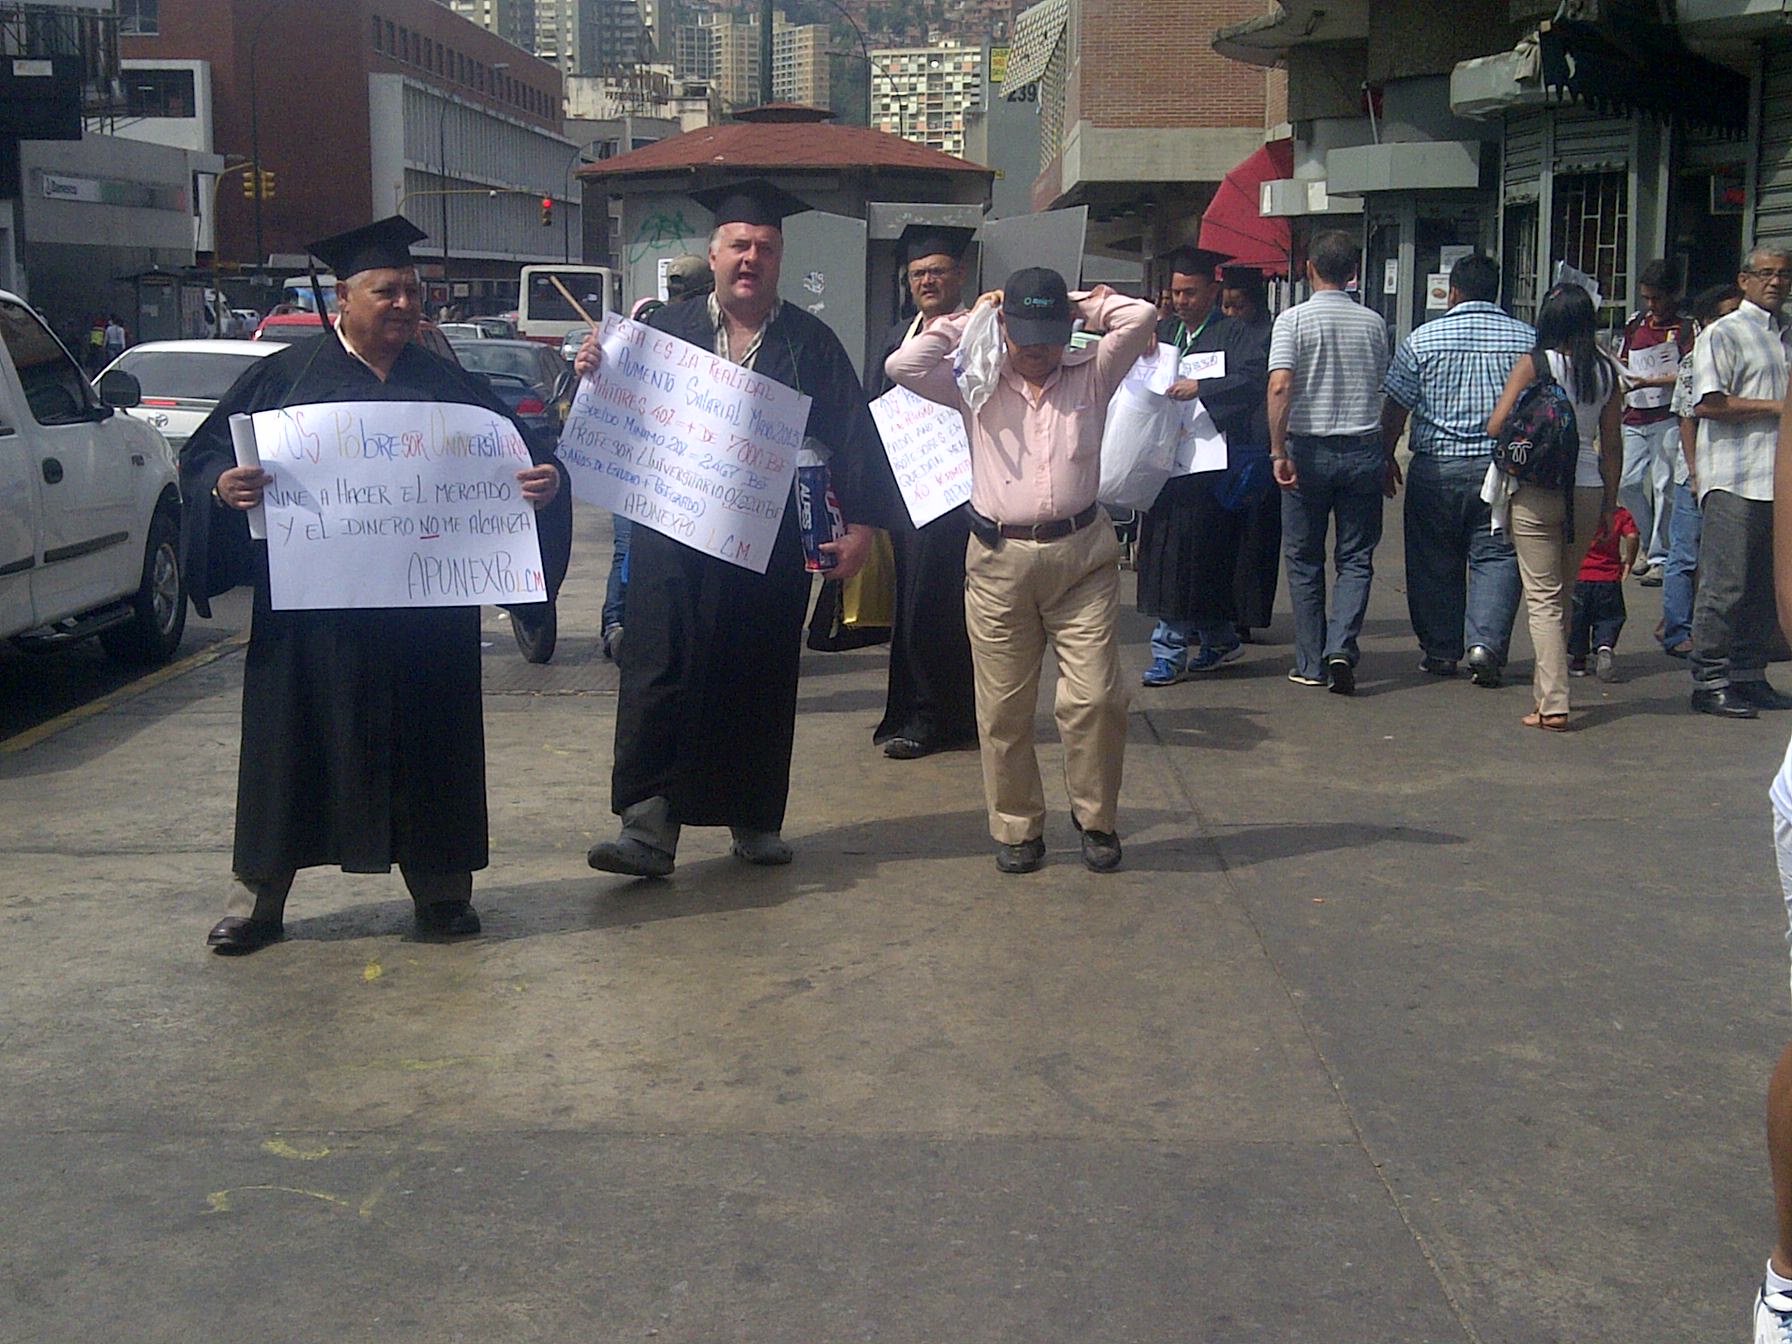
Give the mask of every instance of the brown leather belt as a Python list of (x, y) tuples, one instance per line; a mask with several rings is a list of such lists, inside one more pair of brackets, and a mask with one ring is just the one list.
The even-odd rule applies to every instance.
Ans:
[(1000, 536), (1005, 539), (1045, 542), (1057, 540), (1074, 534), (1095, 521), (1100, 514), (1099, 504), (1093, 504), (1074, 517), (1029, 525), (1001, 524), (996, 528)]

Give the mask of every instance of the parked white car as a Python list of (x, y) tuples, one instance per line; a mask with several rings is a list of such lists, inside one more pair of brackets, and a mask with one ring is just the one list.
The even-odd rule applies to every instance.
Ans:
[(118, 370), (132, 374), (138, 382), (142, 400), (126, 413), (153, 426), (167, 438), (177, 453), (240, 375), (259, 360), (285, 347), (282, 342), (207, 339), (147, 342), (128, 349), (108, 366), (107, 371)]
[(141, 394), (132, 375), (117, 370), (101, 375), (99, 392), (41, 318), (17, 296), (0, 290), (0, 637), (26, 649), (47, 649), (97, 635), (109, 655), (125, 663), (150, 664), (171, 658), (184, 633), (187, 599), (179, 563), (180, 509), (176, 460), (169, 443), (151, 426), (117, 412), (135, 405)]

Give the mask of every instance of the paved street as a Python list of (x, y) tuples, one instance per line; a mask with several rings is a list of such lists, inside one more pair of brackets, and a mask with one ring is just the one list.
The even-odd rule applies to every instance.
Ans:
[[(500, 615), (489, 612), (486, 685), (493, 862), (476, 887), (488, 935), (453, 947), (415, 943), (400, 879), (304, 873), (289, 905), (289, 941), (247, 959), (221, 960), (201, 946), (227, 886), (241, 671), (240, 604), (217, 627), (193, 621), (179, 674), (123, 689), (77, 655), (0, 666), (10, 740), (0, 744), (0, 980), (8, 986), (0, 1032), (0, 1341), (684, 1341), (1084, 1344), (1094, 1341), (1741, 1341), (1772, 1226), (1760, 1122), (1766, 1075), (1789, 1029), (1786, 955), (1765, 795), (1792, 717), (1728, 724), (1687, 713), (1685, 668), (1652, 650), (1659, 596), (1632, 584), (1620, 684), (1574, 683), (1582, 730), (1563, 737), (1527, 730), (1529, 643), (1519, 635), (1519, 684), (1491, 692), (1418, 675), (1392, 511), (1354, 700), (1289, 685), (1287, 645), (1259, 646), (1206, 681), (1134, 694), (1120, 875), (1086, 874), (1056, 785), (1044, 873), (1002, 879), (991, 864), (974, 753), (890, 763), (869, 742), (883, 699), (884, 651), (806, 656), (786, 870), (748, 870), (726, 857), (725, 833), (689, 832), (672, 882), (639, 884), (589, 872), (583, 851), (605, 834), (616, 677), (594, 644), (607, 549), (603, 521), (585, 510), (554, 663), (523, 665)], [(1128, 620), (1129, 667), (1143, 668), (1146, 622)], [(23, 701), (92, 711), (52, 721)]]

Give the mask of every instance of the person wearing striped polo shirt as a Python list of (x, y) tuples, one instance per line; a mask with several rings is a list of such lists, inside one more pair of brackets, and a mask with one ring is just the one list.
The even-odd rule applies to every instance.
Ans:
[[(1383, 534), (1383, 500), (1396, 492), (1401, 476), (1379, 426), (1377, 394), (1391, 358), (1386, 324), (1379, 315), (1359, 304), (1345, 289), (1357, 273), (1358, 244), (1349, 234), (1332, 230), (1313, 240), (1306, 269), (1314, 296), (1278, 316), (1271, 333), (1267, 398), (1272, 469), (1283, 494), (1284, 553), (1295, 624), (1295, 665), (1288, 678), (1299, 686), (1325, 687), (1342, 696), (1354, 693), (1358, 643), (1373, 579), (1373, 553)], [(1333, 608), (1328, 620), (1325, 585), (1325, 541), (1335, 519)]]
[(1534, 347), (1535, 331), (1498, 308), (1499, 267), (1491, 257), (1473, 254), (1458, 261), (1450, 273), (1446, 312), (1421, 325), (1397, 349), (1384, 386), (1383, 433), (1392, 444), (1411, 422), (1404, 517), (1406, 579), (1410, 618), (1423, 652), (1421, 671), (1453, 678), (1465, 656), (1476, 686), (1499, 687), (1521, 593), (1516, 553), (1508, 535), (1492, 530), (1491, 509), (1480, 496), (1495, 446), (1485, 427), (1515, 362)]

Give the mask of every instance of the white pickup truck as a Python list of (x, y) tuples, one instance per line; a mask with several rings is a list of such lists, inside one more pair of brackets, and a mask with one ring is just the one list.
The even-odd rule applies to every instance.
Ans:
[(179, 563), (180, 509), (176, 460), (167, 442), (153, 427), (118, 412), (142, 399), (135, 377), (115, 372), (102, 375), (98, 391), (40, 317), (18, 297), (0, 290), (0, 636), (25, 649), (49, 649), (97, 635), (109, 657), (140, 666), (168, 660), (184, 633), (187, 600)]

